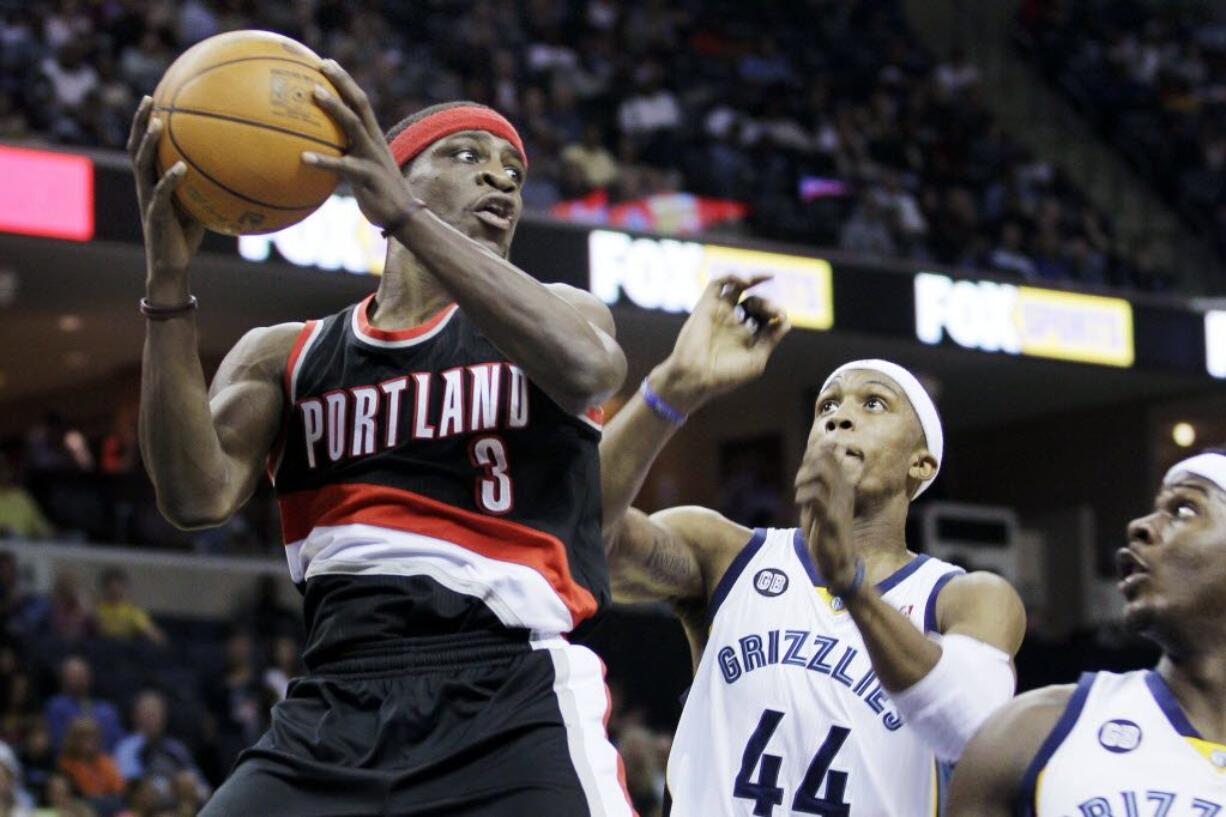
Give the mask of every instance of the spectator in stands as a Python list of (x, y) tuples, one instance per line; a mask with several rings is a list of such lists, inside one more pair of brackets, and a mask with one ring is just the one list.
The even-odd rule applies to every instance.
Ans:
[(92, 633), (93, 619), (88, 600), (84, 592), (79, 586), (76, 575), (68, 569), (61, 569), (56, 575), (50, 597), (48, 620), (51, 633), (55, 638), (70, 644), (78, 642)]
[(54, 529), (31, 494), (16, 480), (12, 467), (5, 456), (0, 453), (0, 538), (45, 539), (53, 535)]
[(23, 670), (15, 668), (0, 675), (0, 689), (3, 695), (2, 704), (3, 710), (0, 714), (0, 727), (4, 740), (10, 744), (20, 746), (19, 742), (34, 728), (41, 718), (41, 710), (29, 674)]
[(49, 808), (40, 809), (35, 812), (34, 817), (97, 817), (97, 812), (88, 804), (76, 796), (73, 790), (73, 783), (67, 776), (61, 773), (56, 773), (49, 778), (46, 789), (45, 802)]
[(896, 245), (884, 214), (876, 198), (870, 195), (861, 196), (860, 204), (854, 216), (844, 225), (839, 238), (839, 246), (843, 250), (877, 256), (893, 256), (896, 252)]
[(25, 784), (40, 803), (47, 799), (47, 789), (57, 766), (57, 759), (46, 724), (42, 717), (33, 721), (22, 742), (20, 749), (20, 762), (23, 768)]
[(169, 797), (179, 772), (186, 772), (201, 796), (207, 796), (208, 789), (187, 746), (175, 738), (166, 734), (167, 717), (166, 700), (162, 693), (147, 689), (137, 697), (132, 708), (133, 733), (121, 740), (114, 755), (121, 775), (129, 783), (142, 780), (151, 781), (160, 793)]
[(595, 122), (589, 122), (584, 126), (582, 141), (568, 145), (562, 150), (561, 159), (563, 163), (574, 169), (584, 188), (583, 192), (608, 188), (617, 181), (619, 170), (616, 158), (603, 144), (603, 136), (600, 125)]
[(22, 770), (16, 754), (8, 744), (0, 742), (0, 817), (32, 817), (33, 799), (23, 786)]
[(89, 93), (98, 87), (98, 74), (88, 59), (88, 48), (85, 40), (74, 37), (56, 48), (54, 57), (48, 57), (42, 62), (41, 70), (51, 89), (51, 102), (60, 113), (69, 116), (81, 107)]
[(194, 775), (186, 771), (182, 771), (175, 776), (173, 783), (174, 806), (171, 812), (172, 817), (196, 817), (206, 797), (202, 792)]
[(270, 651), (270, 660), (264, 674), (264, 682), (273, 704), (283, 701), (286, 697), (289, 683), (301, 674), (300, 647), (296, 640), (287, 636), (280, 636), (273, 641)]
[(46, 622), (50, 610), (48, 598), (40, 595), (28, 592), (23, 586), (16, 557), (12, 552), (0, 551), (0, 630), (12, 637), (21, 638), (28, 636)]
[(65, 659), (61, 666), (61, 693), (49, 699), (45, 708), (45, 715), (53, 747), (62, 747), (70, 725), (80, 716), (88, 716), (100, 730), (101, 747), (107, 751), (112, 751), (122, 736), (119, 714), (114, 705), (106, 701), (96, 699), (91, 696), (92, 672), (89, 664), (83, 657), (73, 655)]
[(27, 139), (30, 135), (32, 127), (27, 115), (18, 105), (14, 94), (6, 89), (0, 87), (0, 139), (14, 141)]
[(166, 637), (146, 611), (131, 601), (128, 596), (129, 580), (127, 573), (122, 568), (109, 568), (101, 573), (99, 581), (101, 597), (94, 610), (96, 633), (102, 637), (124, 640), (145, 639), (157, 645), (165, 645)]
[(656, 736), (644, 727), (635, 725), (624, 728), (618, 738), (618, 749), (624, 765), (626, 788), (635, 809), (641, 817), (653, 817), (660, 814), (664, 788), (664, 768), (660, 765)]
[(153, 27), (148, 27), (137, 45), (128, 47), (120, 56), (119, 73), (131, 85), (138, 96), (152, 93), (164, 72), (169, 67), (174, 55), (165, 42), (163, 32)]
[(167, 813), (166, 805), (167, 799), (151, 779), (143, 779), (132, 782), (127, 789), (125, 808), (116, 817), (166, 817)]
[(246, 630), (236, 629), (227, 639), (225, 647), (225, 668), (219, 683), (217, 678), (209, 678), (204, 691), (204, 701), (215, 724), (219, 766), (225, 768), (231, 766), (238, 753), (255, 742), (265, 728), (268, 714), (267, 697), (262, 679), (256, 670), (253, 658), (254, 646), (250, 635)]
[(75, 790), (103, 810), (109, 813), (115, 810), (124, 791), (124, 782), (113, 757), (103, 750), (100, 726), (91, 716), (78, 716), (72, 720), (66, 733), (58, 762), (59, 770), (69, 778)]
[(1023, 249), (1023, 234), (1021, 225), (1017, 221), (1009, 220), (1002, 225), (1000, 241), (987, 258), (988, 265), (992, 270), (1014, 275), (1027, 280), (1034, 279), (1037, 275), (1035, 264)]

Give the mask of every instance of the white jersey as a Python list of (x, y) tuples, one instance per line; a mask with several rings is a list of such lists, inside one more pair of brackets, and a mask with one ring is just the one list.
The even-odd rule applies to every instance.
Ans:
[(1226, 817), (1226, 746), (1202, 740), (1186, 717), (1168, 686), (1155, 671), (1138, 671), (1125, 674), (1102, 672), (1083, 675), (1065, 710), (1025, 774), (1017, 814), (1044, 817)]
[[(799, 529), (759, 530), (732, 563), (713, 595), (708, 611), (709, 637), (675, 735), (667, 776), (673, 817), (776, 817), (817, 814), (832, 817), (918, 817), (938, 811), (939, 772), (934, 753), (903, 722), (874, 673), (860, 633), (850, 616), (822, 585)], [(947, 563), (920, 555), (877, 586), (886, 602), (906, 615), (920, 631), (935, 631), (935, 597), (946, 581), (963, 571)]]

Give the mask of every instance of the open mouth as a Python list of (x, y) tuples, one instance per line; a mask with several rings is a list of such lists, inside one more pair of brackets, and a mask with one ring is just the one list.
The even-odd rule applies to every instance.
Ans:
[(474, 215), (484, 223), (500, 230), (509, 230), (511, 226), (515, 208), (513, 203), (508, 197), (500, 195), (491, 195), (481, 199), (473, 209)]
[(864, 461), (864, 456), (862, 451), (857, 448), (851, 447), (846, 447), (844, 451), (845, 456), (857, 459), (862, 462)]
[(1117, 550), (1115, 559), (1118, 574), (1120, 578), (1119, 589), (1127, 595), (1138, 585), (1149, 577), (1149, 569), (1146, 563), (1130, 548), (1125, 547)]

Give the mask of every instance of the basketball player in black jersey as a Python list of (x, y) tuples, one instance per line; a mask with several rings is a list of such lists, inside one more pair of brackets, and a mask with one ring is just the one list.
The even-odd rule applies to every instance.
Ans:
[(140, 444), (164, 514), (183, 529), (220, 525), (244, 504), (267, 468), (279, 496), (290, 574), (305, 596), (307, 673), (275, 709), (268, 734), (241, 756), (231, 776), (202, 811), (208, 817), (372, 817), (376, 815), (630, 815), (617, 757), (603, 730), (609, 702), (599, 659), (562, 637), (608, 600), (608, 579), (601, 543), (597, 405), (620, 386), (626, 368), (607, 309), (578, 289), (540, 284), (505, 260), (518, 218), (527, 159), (513, 126), (489, 108), (467, 102), (433, 107), (402, 122), (385, 138), (362, 91), (333, 60), (323, 65), (340, 98), (317, 88), (315, 101), (348, 132), (350, 152), (336, 160), (305, 153), (302, 161), (334, 169), (349, 182), (366, 217), (390, 236), (385, 272), (374, 296), (321, 320), (254, 329), (238, 341), (207, 388), (199, 356), (187, 268), (202, 232), (171, 205), (184, 169), (174, 166), (159, 180), (153, 163), (159, 128), (146, 97), (136, 115), (129, 143), (144, 224), (148, 266)]

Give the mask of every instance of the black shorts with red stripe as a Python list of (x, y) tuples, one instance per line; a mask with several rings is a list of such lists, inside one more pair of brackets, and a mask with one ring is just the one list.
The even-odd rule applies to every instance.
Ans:
[(531, 642), (527, 632), (501, 628), (482, 633), (422, 637), (398, 643), (382, 642), (379, 649), (314, 664), (309, 674), (292, 682), (286, 699), (274, 708), (271, 728), (255, 746), (242, 753), (232, 774), (200, 813), (204, 817), (577, 817), (584, 815), (634, 815), (625, 792), (620, 759), (604, 733), (609, 703), (602, 665), (592, 652), (557, 638)]

